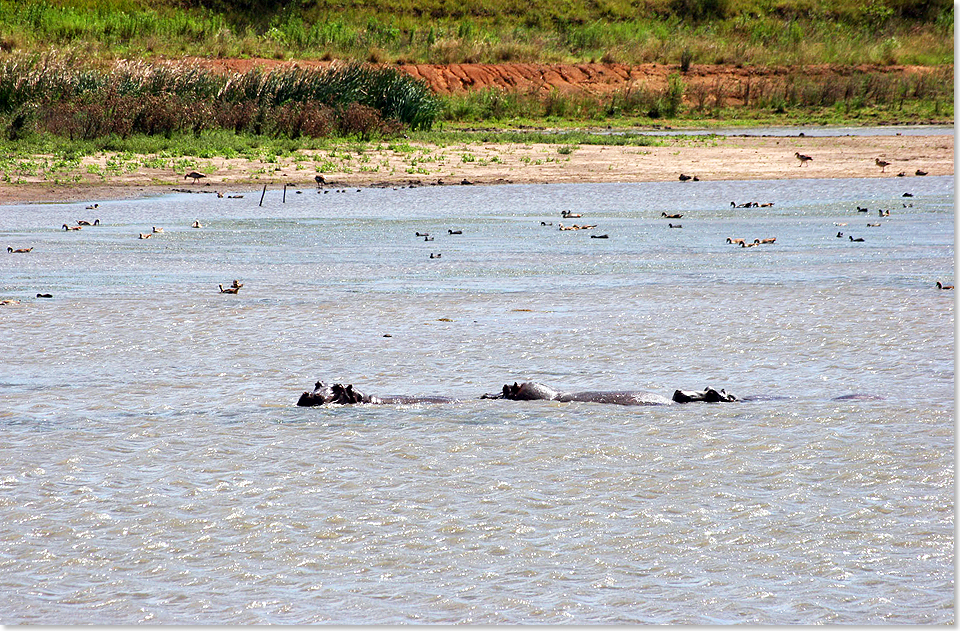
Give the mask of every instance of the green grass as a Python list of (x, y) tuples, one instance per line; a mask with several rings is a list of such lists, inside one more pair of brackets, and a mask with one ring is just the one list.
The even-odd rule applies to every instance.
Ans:
[(183, 56), (349, 59), (393, 63), (600, 61), (678, 63), (686, 56), (693, 63), (786, 64), (808, 63), (953, 64), (953, 5), (942, 0), (671, 0), (581, 2), (548, 0), (481, 0), (457, 2), (446, 0), (403, 0), (394, 3), (377, 0), (301, 0), (292, 4), (254, 0), (187, 2), (175, 0), (0, 0), (0, 50), (77, 49), (93, 57)]
[[(128, 151), (141, 155), (241, 156), (268, 146), (274, 155), (347, 137), (362, 142), (404, 134), (436, 143), (465, 134), (464, 127), (573, 129), (577, 127), (698, 126), (749, 124), (865, 124), (953, 120), (953, 6), (942, 0), (613, 0), (586, 2), (547, 0), (396, 0), (302, 0), (292, 3), (245, 0), (0, 0), (0, 140), (8, 150), (82, 154), (99, 151)], [(510, 61), (768, 65), (817, 64), (917, 64), (937, 69), (917, 77), (856, 70), (837, 78), (815, 79), (790, 72), (771, 78), (713, 89), (687, 85), (682, 74), (673, 74), (666, 89), (630, 88), (603, 96), (527, 93), (493, 88), (438, 98), (423, 84), (388, 66), (394, 62), (506, 62)], [(188, 55), (353, 60), (326, 71), (287, 68), (270, 72), (257, 70), (236, 76), (215, 75), (196, 64), (167, 65), (162, 58)], [(600, 137), (589, 134), (568, 143), (646, 142), (626, 135)], [(567, 133), (538, 136), (526, 130), (522, 142), (566, 142)]]

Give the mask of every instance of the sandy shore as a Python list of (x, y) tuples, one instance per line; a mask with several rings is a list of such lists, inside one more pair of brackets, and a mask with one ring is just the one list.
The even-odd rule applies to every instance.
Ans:
[[(954, 139), (953, 135), (904, 136), (780, 137), (671, 137), (658, 146), (636, 147), (582, 145), (571, 148), (540, 144), (463, 144), (443, 146), (386, 142), (362, 151), (346, 146), (335, 151), (301, 152), (291, 157), (255, 159), (180, 159), (157, 162), (138, 157), (107, 155), (86, 159), (65, 169), (49, 156), (36, 156), (4, 172), (0, 186), (0, 204), (107, 200), (154, 195), (181, 189), (201, 191), (243, 192), (284, 185), (315, 187), (314, 176), (322, 174), (329, 186), (357, 187), (374, 186), (483, 184), (676, 181), (681, 173), (704, 180), (746, 180), (867, 177), (916, 177), (917, 170), (940, 176), (954, 174)], [(197, 183), (184, 179), (184, 173), (193, 168), (208, 175)], [(814, 159), (802, 168), (794, 153), (809, 155)], [(883, 173), (875, 162), (877, 158), (890, 163)]]

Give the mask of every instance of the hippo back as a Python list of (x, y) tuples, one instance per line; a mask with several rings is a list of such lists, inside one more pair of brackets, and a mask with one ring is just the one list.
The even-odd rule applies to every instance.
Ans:
[(397, 395), (386, 395), (382, 396), (372, 396), (370, 402), (382, 404), (407, 405), (425, 403), (449, 403), (456, 402), (456, 399), (442, 396), (419, 396)]
[(558, 400), (565, 401), (573, 401), (635, 406), (650, 405), (669, 405), (674, 402), (661, 395), (653, 393), (640, 391), (584, 391), (564, 395)]

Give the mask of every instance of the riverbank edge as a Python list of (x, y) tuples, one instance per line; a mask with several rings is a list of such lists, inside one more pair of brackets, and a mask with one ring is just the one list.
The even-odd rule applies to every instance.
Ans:
[[(580, 183), (634, 183), (681, 180), (680, 175), (701, 180), (827, 179), (881, 177), (954, 176), (955, 159), (954, 134), (933, 135), (837, 136), (679, 136), (662, 138), (653, 146), (569, 145), (476, 142), (445, 145), (410, 143), (414, 150), (398, 151), (379, 145), (351, 155), (341, 153), (335, 159), (326, 151), (300, 151), (294, 155), (263, 160), (242, 158), (178, 159), (177, 163), (191, 162), (207, 176), (196, 182), (169, 168), (137, 168), (122, 170), (107, 168), (118, 157), (110, 154), (82, 158), (79, 166), (65, 173), (4, 173), (0, 188), (0, 205), (114, 200), (155, 196), (180, 191), (246, 195), (266, 188), (323, 189), (374, 187)], [(814, 159), (801, 162), (795, 154), (808, 155)], [(50, 156), (34, 156), (34, 163), (41, 163)], [(890, 164), (880, 167), (877, 160)]]

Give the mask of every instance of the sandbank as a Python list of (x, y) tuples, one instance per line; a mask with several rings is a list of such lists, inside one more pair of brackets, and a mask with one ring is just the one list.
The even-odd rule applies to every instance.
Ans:
[[(0, 204), (94, 201), (158, 195), (178, 190), (237, 193), (284, 186), (316, 187), (315, 176), (321, 174), (329, 187), (473, 185), (540, 183), (630, 183), (678, 180), (681, 173), (701, 181), (848, 178), (917, 177), (918, 170), (933, 176), (954, 176), (954, 135), (822, 136), (688, 136), (663, 138), (657, 146), (640, 146), (474, 143), (439, 145), (409, 143), (401, 150), (389, 149), (387, 141), (363, 151), (301, 151), (294, 155), (263, 160), (211, 158), (190, 161), (207, 176), (196, 183), (184, 178), (185, 169), (149, 168), (132, 158), (118, 168), (115, 154), (84, 158), (78, 169), (53, 173), (35, 168), (28, 172), (6, 172), (0, 185)], [(803, 166), (794, 155), (799, 152), (814, 159)], [(36, 156), (32, 161), (41, 165), (52, 157)], [(890, 163), (884, 170), (876, 165), (877, 158)]]

